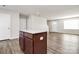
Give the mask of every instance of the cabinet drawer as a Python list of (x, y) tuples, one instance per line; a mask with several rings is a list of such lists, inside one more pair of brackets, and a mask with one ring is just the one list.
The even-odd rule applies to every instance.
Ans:
[(24, 36), (29, 38), (32, 39), (33, 37), (34, 36), (30, 33), (24, 32)]

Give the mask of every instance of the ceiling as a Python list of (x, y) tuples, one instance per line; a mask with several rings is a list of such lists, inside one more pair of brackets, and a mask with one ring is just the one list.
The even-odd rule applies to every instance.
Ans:
[(0, 8), (6, 9), (18, 12), (26, 15), (31, 14), (35, 14), (40, 15), (44, 17), (47, 17), (49, 19), (56, 19), (66, 17), (75, 16), (79, 16), (79, 5), (9, 5), (2, 7), (1, 5)]

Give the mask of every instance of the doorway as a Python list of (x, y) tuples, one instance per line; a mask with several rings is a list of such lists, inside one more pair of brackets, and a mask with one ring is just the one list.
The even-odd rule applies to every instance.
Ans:
[(10, 15), (8, 14), (1, 14), (0, 12), (0, 40), (9, 39), (10, 37)]

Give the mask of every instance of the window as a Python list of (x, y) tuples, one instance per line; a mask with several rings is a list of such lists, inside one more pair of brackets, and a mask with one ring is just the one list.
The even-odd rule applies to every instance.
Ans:
[(64, 29), (79, 29), (79, 20), (65, 20), (64, 23)]

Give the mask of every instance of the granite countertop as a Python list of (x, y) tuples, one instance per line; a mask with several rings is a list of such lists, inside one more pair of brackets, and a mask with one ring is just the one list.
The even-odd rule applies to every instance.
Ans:
[(48, 31), (44, 31), (32, 30), (20, 30), (22, 31), (34, 34), (43, 32), (47, 32)]

